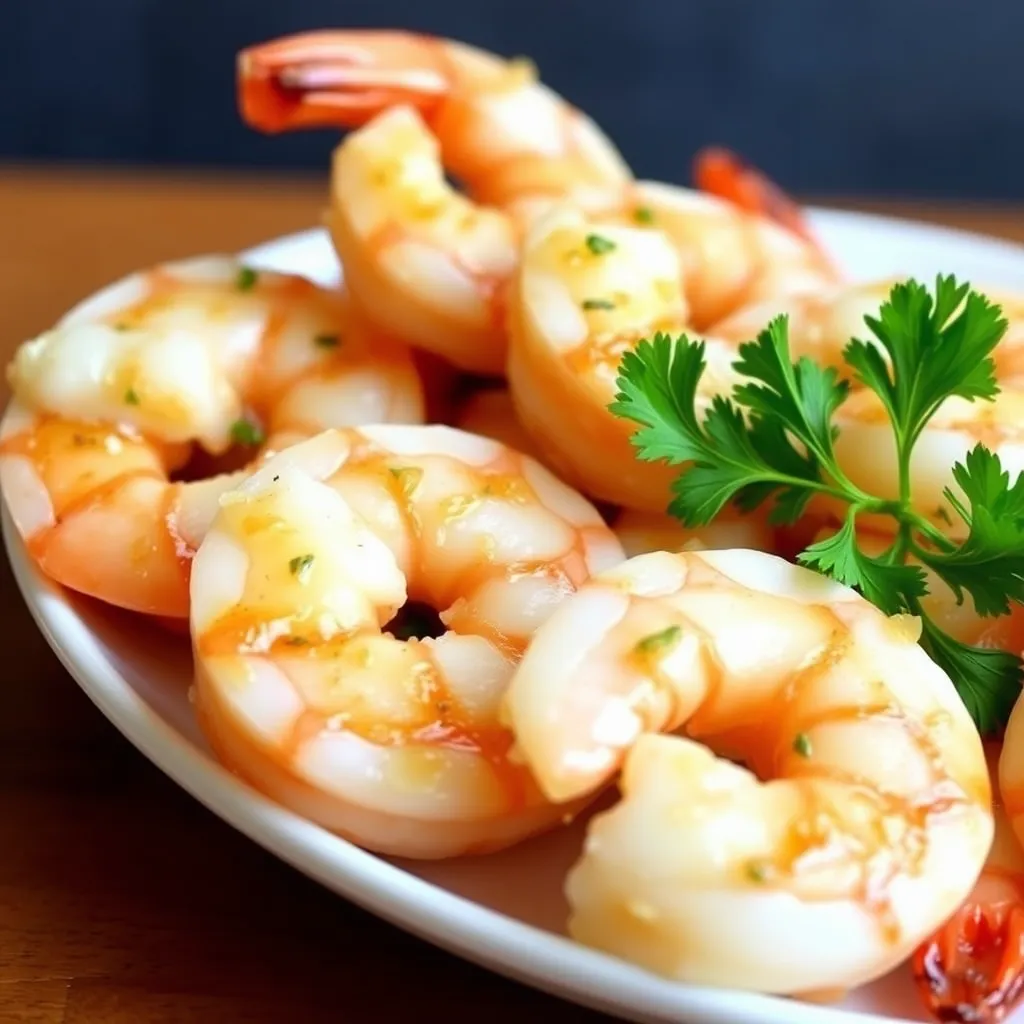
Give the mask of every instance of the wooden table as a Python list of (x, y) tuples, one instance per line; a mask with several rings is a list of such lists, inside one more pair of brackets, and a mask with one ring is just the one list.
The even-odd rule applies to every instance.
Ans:
[[(607, 1019), (520, 987), (431, 948), (331, 895), (233, 831), (174, 785), (122, 739), (66, 675), (31, 622), (4, 561), (2, 584), (0, 722), (0, 1022), (143, 1024), (154, 1022), (365, 1022), (387, 1020), (514, 1021), (547, 1015), (565, 1022)], [(157, 261), (217, 250), (228, 252), (317, 223), (325, 190), (322, 180), (172, 177), (162, 175), (0, 170), (0, 356), (5, 364), (16, 344), (48, 327), (70, 304), (124, 273)], [(1024, 240), (1024, 210), (848, 203)]]

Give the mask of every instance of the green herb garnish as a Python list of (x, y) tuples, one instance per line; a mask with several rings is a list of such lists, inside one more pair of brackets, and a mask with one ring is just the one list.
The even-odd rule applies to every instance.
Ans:
[(137, 405), (141, 402), (138, 393), (132, 388), (128, 388), (124, 394), (124, 402), (129, 405)]
[(640, 206), (635, 208), (633, 216), (635, 221), (640, 224), (650, 225), (654, 220), (654, 212), (650, 207), (644, 206)]
[(600, 235), (591, 233), (586, 236), (585, 243), (590, 252), (596, 255), (607, 253), (616, 249), (616, 243), (611, 240)]
[(314, 342), (317, 347), (327, 349), (337, 348), (340, 343), (340, 336), (336, 334), (320, 334), (315, 337)]
[(246, 419), (239, 419), (233, 423), (230, 429), (230, 436), (235, 443), (246, 446), (258, 446), (264, 439), (263, 433), (257, 425)]
[(682, 631), (680, 626), (673, 625), (647, 636), (636, 643), (634, 649), (639, 654), (649, 654), (673, 645), (680, 639)]
[(585, 311), (602, 310), (613, 310), (616, 306), (611, 300), (599, 298), (590, 298), (583, 300), (581, 305)]
[(810, 758), (812, 751), (812, 746), (810, 738), (806, 733), (800, 732), (795, 737), (793, 743), (793, 750), (800, 756), (804, 758)]
[(293, 557), (289, 562), (289, 569), (292, 575), (296, 577), (299, 582), (305, 582), (314, 561), (314, 554), (304, 554), (304, 555)]
[(762, 861), (749, 861), (746, 867), (746, 874), (749, 880), (760, 885), (768, 879), (768, 867)]
[(236, 285), (239, 290), (244, 292), (252, 289), (258, 281), (258, 275), (257, 271), (250, 267), (244, 266), (239, 269), (236, 281)]
[[(641, 460), (680, 465), (669, 511), (689, 528), (708, 524), (730, 503), (747, 512), (771, 499), (770, 521), (779, 524), (796, 522), (814, 495), (825, 495), (846, 505), (846, 517), (840, 530), (797, 555), (799, 562), (856, 589), (887, 614), (909, 613), (922, 619), (921, 646), (950, 677), (982, 734), (1003, 725), (1021, 689), (1022, 663), (1013, 653), (962, 644), (922, 612), (921, 599), (928, 593), (924, 566), (948, 584), (960, 603), (968, 593), (980, 616), (1002, 615), (1024, 600), (1024, 473), (1012, 482), (995, 454), (979, 444), (951, 471), (963, 497), (946, 488), (945, 499), (968, 530), (962, 544), (950, 539), (912, 505), (911, 451), (945, 399), (992, 400), (998, 392), (992, 353), (1008, 327), (998, 306), (952, 277), (937, 278), (934, 296), (915, 280), (896, 285), (877, 316), (864, 318), (874, 341), (851, 340), (843, 352), (854, 379), (881, 398), (894, 433), (899, 473), (899, 498), (883, 498), (864, 491), (847, 477), (835, 454), (836, 413), (851, 389), (836, 371), (808, 359), (790, 360), (787, 317), (776, 317), (756, 339), (741, 345), (734, 369), (748, 379), (698, 413), (698, 383), (705, 368), (705, 343), (659, 334), (622, 356), (612, 412), (641, 426), (631, 438)], [(890, 516), (895, 527), (893, 544), (879, 556), (869, 555), (858, 546), (856, 526), (859, 515)]]

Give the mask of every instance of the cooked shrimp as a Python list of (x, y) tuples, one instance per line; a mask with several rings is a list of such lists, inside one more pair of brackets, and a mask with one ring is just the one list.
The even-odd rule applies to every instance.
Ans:
[[(689, 307), (680, 286), (679, 256), (663, 233), (632, 227), (601, 227), (572, 207), (560, 206), (537, 220), (528, 233), (509, 302), (509, 384), (517, 415), (546, 461), (560, 476), (597, 499), (644, 511), (663, 512), (669, 504), (669, 482), (679, 473), (676, 467), (638, 460), (629, 439), (637, 427), (610, 413), (622, 354), (657, 331), (688, 331)], [(711, 337), (705, 338), (707, 369), (700, 383), (702, 403), (709, 403), (715, 393), (730, 392), (740, 378), (734, 368), (736, 346)]]
[(999, 763), (999, 787), (1006, 814), (1019, 842), (1024, 846), (1024, 699), (1018, 698), (1008, 720), (1004, 736), (1004, 741)]
[[(963, 901), (980, 872), (993, 836), (990, 787), (980, 738), (952, 683), (917, 644), (918, 622), (887, 617), (853, 591), (767, 553), (733, 550), (637, 556), (596, 576), (558, 608), (538, 630), (506, 693), (503, 715), (515, 734), (517, 750), (550, 800), (573, 800), (600, 788), (623, 763), (622, 802), (592, 820), (582, 856), (568, 878), (573, 937), (678, 980), (789, 994), (850, 987), (880, 975), (900, 962)], [(652, 735), (684, 728), (689, 738)]]
[(241, 114), (249, 125), (267, 133), (307, 127), (357, 128), (394, 106), (416, 110), (444, 150), (444, 165), (476, 201), (511, 211), (536, 199), (569, 196), (586, 207), (604, 201), (631, 181), (631, 172), (614, 145), (595, 123), (539, 81), (533, 64), (523, 59), (511, 61), (456, 41), (392, 30), (340, 30), (298, 34), (248, 48), (238, 55), (238, 83)]
[(596, 220), (628, 223), (664, 232), (679, 253), (684, 292), (690, 311), (690, 323), (695, 330), (711, 333), (712, 326), (735, 310), (780, 295), (827, 289), (840, 279), (821, 249), (768, 217), (751, 213), (715, 195), (667, 184), (642, 180), (630, 188), (628, 200), (615, 208), (597, 209), (593, 214)]
[(914, 980), (926, 1008), (940, 1021), (972, 1024), (994, 1024), (1004, 1019), (1024, 993), (1024, 853), (1010, 825), (999, 794), (997, 768), (1001, 744), (991, 743), (985, 745), (993, 789), (994, 841), (982, 873), (967, 900), (943, 926), (916, 949), (912, 961)]
[[(626, 509), (616, 513), (613, 508), (610, 516), (613, 528), (627, 556), (658, 550), (711, 549), (742, 547), (764, 550), (773, 550), (774, 533), (762, 516), (742, 515), (729, 509), (705, 527), (688, 529), (673, 517), (663, 513), (642, 512)], [(537, 458), (532, 440), (518, 421), (509, 391), (499, 388), (489, 388), (474, 392), (462, 406), (456, 424), (461, 429), (497, 440), (508, 446)]]
[(387, 111), (364, 128), (351, 134), (336, 150), (333, 161), (331, 206), (328, 221), (331, 237), (345, 271), (346, 282), (375, 321), (468, 372), (497, 375), (504, 372), (506, 345), (503, 318), (505, 284), (518, 260), (518, 233), (510, 217), (497, 210), (476, 206), (446, 183), (436, 141), (415, 109), (403, 106)]
[[(559, 822), (566, 809), (544, 800), (527, 769), (508, 758), (513, 736), (497, 720), (497, 706), (520, 655), (537, 627), (594, 572), (622, 559), (621, 547), (591, 505), (532, 460), (493, 441), (445, 427), (371, 427), (324, 433), (283, 451), (222, 501), (220, 510), (193, 562), (191, 619), (197, 668), (195, 701), (207, 736), (225, 763), (269, 796), (364, 847), (399, 856), (438, 858), (498, 849)], [(440, 630), (405, 629), (407, 640), (387, 631), (394, 614), (410, 601), (439, 610)]]
[[(763, 201), (763, 209), (734, 189), (728, 201), (712, 193), (635, 180), (620, 154), (594, 123), (537, 81), (535, 69), (523, 60), (510, 62), (461, 44), (398, 32), (353, 30), (292, 36), (245, 50), (239, 57), (239, 103), (247, 123), (263, 132), (322, 126), (361, 129), (334, 154), (331, 234), (357, 294), (364, 294), (382, 324), (474, 371), (499, 372), (504, 349), (501, 337), (502, 290), (513, 265), (520, 228), (557, 201), (567, 200), (604, 222), (660, 227), (678, 248), (694, 327), (700, 330), (739, 306), (784, 290), (825, 287), (837, 277), (819, 245), (793, 228), (795, 207)], [(461, 181), (472, 201), (458, 195), (445, 183), (445, 170)], [(723, 172), (698, 183), (722, 191)], [(769, 195), (762, 179), (761, 198)]]
[(462, 405), (456, 419), (456, 425), (459, 429), (496, 440), (505, 445), (541, 461), (537, 453), (532, 439), (516, 417), (515, 408), (508, 390), (501, 388), (488, 388), (474, 391)]
[(612, 525), (627, 557), (657, 551), (710, 550), (740, 548), (772, 552), (776, 546), (774, 532), (763, 516), (756, 514), (742, 514), (729, 507), (705, 527), (685, 528), (676, 518), (663, 513), (643, 512), (627, 509), (615, 518)]
[(382, 421), (419, 422), (424, 414), (421, 388), (408, 350), (390, 339), (369, 332), (341, 296), (322, 290), (302, 278), (253, 270), (225, 257), (165, 266), (124, 279), (75, 309), (54, 329), (20, 347), (7, 371), (16, 400), (0, 428), (0, 483), (16, 526), (43, 572), (65, 586), (122, 607), (172, 618), (187, 617), (189, 563), (223, 491), (238, 480), (229, 474), (195, 482), (170, 482), (169, 475), (182, 468), (193, 442), (215, 456), (238, 444), (250, 457), (265, 431), (275, 446), (330, 426)]

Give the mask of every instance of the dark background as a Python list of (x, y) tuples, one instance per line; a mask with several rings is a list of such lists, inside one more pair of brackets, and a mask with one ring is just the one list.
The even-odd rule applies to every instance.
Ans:
[(405, 27), (449, 35), (506, 54), (532, 56), (546, 81), (593, 115), (616, 140), (640, 176), (688, 183), (692, 153), (710, 141), (733, 146), (796, 192), (992, 199), (1024, 198), (1024, 3), (1016, 0), (524, 0), (0, 0), (0, 159), (325, 170), (331, 132), (264, 139), (242, 127), (235, 111), (233, 81), (234, 55), (241, 46), (289, 32), (322, 27)]

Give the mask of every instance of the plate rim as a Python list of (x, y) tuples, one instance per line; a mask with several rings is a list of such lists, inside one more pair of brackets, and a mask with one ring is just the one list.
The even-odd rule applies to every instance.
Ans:
[[(4, 501), (0, 503), (5, 551), (20, 592), (38, 629), (71, 678), (115, 728), (149, 761), (222, 821), (293, 868), (370, 913), (458, 957), (555, 997), (613, 1015), (631, 1007), (630, 1020), (666, 1022), (687, 1014), (707, 1024), (736, 1024), (737, 1013), (754, 1022), (771, 1018), (791, 1024), (914, 1024), (906, 1018), (827, 1006), (741, 990), (710, 988), (673, 982), (614, 957), (512, 917), (430, 882), (313, 824), (272, 801), (240, 780), (161, 718), (104, 656), (101, 643), (55, 583), (45, 578), (31, 561)], [(815, 226), (875, 226), (927, 235), (950, 244), (983, 246), (990, 255), (1019, 262), (1024, 278), (1024, 245), (1010, 240), (919, 220), (827, 207), (806, 207)], [(325, 228), (313, 226), (248, 247), (236, 255), (258, 260), (275, 248), (308, 246), (325, 235)]]

